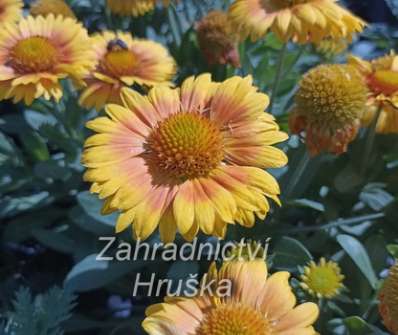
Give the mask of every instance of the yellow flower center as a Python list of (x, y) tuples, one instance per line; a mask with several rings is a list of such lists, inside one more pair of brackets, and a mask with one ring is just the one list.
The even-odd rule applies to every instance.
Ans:
[(310, 124), (322, 128), (327, 127), (333, 130), (344, 127), (360, 117), (365, 107), (367, 98), (367, 91), (366, 84), (356, 69), (348, 65), (321, 65), (308, 72), (300, 83), (300, 87), (296, 96), (296, 104), (301, 115), (305, 116)]
[(176, 113), (158, 124), (157, 128), (151, 134), (148, 141), (149, 151), (151, 152), (157, 166), (165, 173), (169, 176), (182, 180), (205, 176), (212, 170), (218, 166), (224, 157), (222, 135), (217, 126), (208, 119), (198, 113)]
[(337, 263), (331, 261), (327, 262), (323, 259), (321, 259), (321, 263), (317, 265), (313, 261), (310, 266), (305, 268), (305, 275), (302, 276), (303, 286), (307, 290), (314, 295), (321, 297), (332, 298), (338, 294), (340, 289), (343, 287), (343, 281), (344, 277), (341, 273), (340, 268)]
[(22, 40), (17, 43), (12, 50), (10, 55), (11, 57), (10, 64), (18, 73), (31, 73), (51, 70), (57, 62), (58, 54), (56, 47), (46, 38), (38, 36), (34, 36)]
[(118, 49), (114, 50), (108, 51), (103, 60), (102, 65), (107, 72), (116, 77), (124, 76), (133, 74), (135, 68), (137, 64), (137, 60), (136, 57), (132, 51), (127, 49)]
[(215, 308), (209, 312), (207, 314), (198, 329), (196, 330), (195, 335), (272, 335), (272, 327), (267, 318), (253, 308), (239, 304), (226, 304)]

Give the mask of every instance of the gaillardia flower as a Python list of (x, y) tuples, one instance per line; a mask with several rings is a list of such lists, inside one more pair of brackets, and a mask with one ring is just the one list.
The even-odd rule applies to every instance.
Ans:
[[(154, 10), (156, 3), (161, 1), (153, 0), (107, 0), (107, 6), (113, 14), (125, 16), (132, 16), (136, 17), (139, 16), (144, 15), (149, 12)], [(164, 0), (160, 2), (165, 6), (167, 6), (170, 4), (170, 0)]]
[(146, 312), (147, 316), (143, 323), (144, 330), (151, 335), (271, 335), (313, 335), (317, 334), (312, 325), (318, 319), (319, 309), (315, 303), (304, 303), (296, 306), (296, 298), (289, 284), (290, 273), (286, 272), (277, 272), (267, 278), (267, 268), (264, 261), (257, 260), (248, 262), (240, 261), (224, 263), (219, 271), (212, 265), (206, 279), (207, 283), (219, 283), (225, 279), (232, 284), (231, 294), (220, 297), (214, 288), (212, 292), (207, 292), (203, 295), (191, 298), (167, 298), (165, 303), (160, 304), (149, 307)]
[(160, 44), (149, 40), (135, 39), (129, 33), (105, 31), (92, 37), (92, 41), (97, 61), (97, 67), (85, 80), (87, 86), (82, 93), (80, 100), (80, 104), (87, 108), (95, 107), (99, 110), (107, 103), (121, 103), (120, 92), (123, 87), (130, 86), (134, 84), (149, 86), (153, 86), (159, 84), (171, 85), (170, 81), (176, 71), (176, 66), (174, 60), (169, 54), (166, 48)]
[(337, 4), (335, 0), (235, 0), (230, 9), (230, 16), (234, 23), (242, 39), (244, 39), (250, 36), (252, 40), (257, 40), (262, 37), (269, 31), (274, 32), (281, 40), (285, 41), (292, 40), (299, 43), (317, 43), (326, 38), (346, 38), (350, 39), (354, 33), (362, 31), (365, 25), (365, 22)]
[(15, 22), (21, 18), (22, 18), (22, 13), (23, 1), (21, 0), (0, 0), (0, 25), (4, 23), (11, 23)]
[(83, 27), (73, 19), (60, 16), (56, 17), (51, 14), (45, 18), (41, 16), (34, 18), (30, 16), (16, 24), (5, 24), (0, 31), (0, 100), (12, 98), (16, 102), (23, 100), (29, 105), (33, 100), (42, 96), (48, 100), (52, 98), (58, 101), (62, 96), (62, 90), (59, 80), (69, 77), (76, 81), (80, 81), (95, 65), (87, 32)]
[(67, 3), (63, 0), (38, 0), (32, 4), (30, 8), (30, 14), (33, 16), (40, 16), (38, 15), (46, 16), (50, 14), (54, 14), (54, 16), (62, 15), (64, 17), (76, 18), (76, 17), (72, 10)]
[(380, 133), (398, 133), (398, 56), (394, 51), (389, 54), (369, 62), (354, 56), (350, 56), (349, 63), (357, 67), (364, 76), (369, 88), (370, 93), (368, 99), (368, 107), (362, 119), (363, 125), (368, 126), (372, 123), (379, 110), (381, 111), (376, 130)]
[(122, 212), (117, 222), (116, 231), (120, 232), (132, 225), (135, 239), (146, 239), (159, 225), (161, 238), (165, 242), (174, 240), (177, 229), (186, 240), (192, 240), (200, 230), (209, 235), (224, 237), (227, 225), (237, 222), (247, 227), (254, 226), (255, 215), (263, 219), (269, 210), (268, 197), (278, 202), (279, 186), (275, 179), (262, 168), (281, 167), (287, 163), (286, 154), (271, 145), (287, 139), (287, 135), (280, 131), (272, 116), (264, 112), (269, 100), (265, 94), (259, 93), (252, 83), (252, 78), (233, 77), (220, 84), (212, 82), (209, 74), (185, 80), (180, 90), (158, 85), (150, 91), (147, 97), (129, 89), (122, 89), (123, 106), (111, 105), (106, 106), (107, 117), (101, 117), (89, 122), (88, 127), (98, 133), (87, 140), (82, 160), (88, 170), (85, 174), (85, 180), (93, 183), (91, 191), (99, 194), (100, 198), (105, 199), (104, 214), (118, 209)]
[(212, 11), (199, 22), (197, 26), (197, 33), (199, 45), (203, 53), (209, 64), (230, 64), (236, 67), (240, 67), (240, 59), (238, 49), (238, 41), (231, 22), (225, 12), (219, 11)]
[(311, 261), (309, 265), (304, 268), (304, 273), (301, 277), (301, 287), (314, 296), (321, 298), (325, 298), (330, 299), (336, 297), (344, 286), (343, 281), (345, 277), (341, 274), (341, 270), (338, 264), (332, 261), (327, 261), (322, 257), (318, 265), (315, 262)]
[(398, 335), (398, 264), (395, 264), (390, 270), (389, 275), (384, 284), (380, 292), (379, 297), (380, 301), (379, 308), (380, 313), (386, 326), (394, 335)]
[(360, 119), (365, 108), (367, 96), (367, 89), (362, 77), (358, 71), (353, 67), (348, 65), (321, 65), (309, 71), (301, 81), (298, 91), (295, 98), (295, 105), (289, 119), (289, 123), (291, 131), (296, 134), (305, 135), (305, 141), (309, 150), (312, 155), (316, 155), (323, 151), (329, 152), (338, 155), (347, 151), (348, 144), (356, 138), (360, 125)]

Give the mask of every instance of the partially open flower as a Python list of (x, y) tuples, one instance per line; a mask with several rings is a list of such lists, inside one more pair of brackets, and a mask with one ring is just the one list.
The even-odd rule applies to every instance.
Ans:
[(170, 81), (176, 72), (176, 67), (175, 62), (169, 54), (168, 50), (160, 44), (149, 40), (139, 39), (134, 39), (129, 33), (105, 31), (105, 32), (93, 36), (92, 40), (97, 62), (97, 68), (85, 80), (87, 86), (80, 96), (80, 104), (87, 108), (96, 107), (97, 110), (101, 109), (106, 103), (116, 103), (121, 104), (120, 92), (123, 87), (130, 86), (135, 84), (143, 86), (150, 87), (160, 84), (171, 85)]
[(354, 33), (362, 31), (365, 25), (365, 22), (351, 13), (346, 9), (338, 5), (335, 0), (235, 0), (230, 9), (230, 16), (234, 24), (242, 39), (244, 39), (250, 36), (252, 40), (257, 40), (262, 37), (269, 31), (274, 32), (281, 40), (285, 41), (292, 40), (299, 43), (318, 43), (325, 38), (345, 38), (350, 39)]
[(332, 58), (337, 56), (341, 54), (347, 50), (349, 45), (349, 41), (345, 39), (332, 39), (328, 38), (323, 40), (317, 45), (316, 46), (316, 51), (320, 54), (327, 58)]
[(344, 277), (341, 273), (341, 270), (338, 264), (332, 261), (327, 261), (322, 257), (318, 265), (312, 261), (308, 266), (304, 268), (304, 273), (301, 277), (301, 286), (308, 292), (312, 295), (321, 298), (326, 298), (330, 299), (335, 297), (339, 294), (341, 289), (344, 287), (343, 283)]
[[(157, 2), (162, 2), (156, 0), (107, 0), (107, 6), (113, 14), (125, 16), (133, 16), (135, 17), (140, 16), (152, 11), (155, 7)], [(162, 0), (163, 6), (168, 6), (171, 0)]]
[(348, 144), (356, 138), (360, 125), (360, 119), (365, 108), (367, 96), (367, 89), (362, 77), (354, 67), (347, 65), (321, 65), (309, 71), (300, 82), (300, 86), (295, 98), (295, 105), (290, 117), (289, 122), (291, 131), (296, 134), (305, 135), (305, 141), (312, 156), (324, 151), (338, 155), (347, 151)]
[(384, 284), (380, 292), (379, 297), (380, 301), (379, 308), (380, 313), (386, 326), (394, 335), (398, 335), (398, 262), (390, 269), (389, 275)]
[(46, 17), (40, 16), (35, 18), (31, 16), (21, 20), (18, 24), (6, 24), (0, 31), (0, 100), (12, 98), (16, 102), (23, 100), (29, 105), (36, 99), (42, 96), (48, 100), (52, 98), (58, 101), (62, 96), (62, 88), (60, 84), (60, 79), (69, 78), (79, 83), (95, 66), (95, 61), (87, 31), (76, 20), (51, 14)]
[(197, 24), (197, 33), (199, 45), (209, 64), (230, 64), (236, 67), (240, 67), (240, 62), (237, 41), (237, 37), (234, 33), (233, 26), (226, 13), (221, 11), (212, 11)]
[(32, 16), (40, 16), (38, 15), (46, 16), (50, 14), (54, 14), (56, 16), (60, 15), (64, 17), (76, 18), (76, 17), (72, 10), (67, 3), (63, 0), (37, 0), (32, 4), (30, 8), (30, 12)]
[[(288, 335), (313, 335), (317, 334), (313, 326), (319, 315), (319, 310), (316, 304), (309, 302), (297, 305), (296, 298), (289, 284), (290, 273), (286, 272), (277, 272), (269, 276), (265, 262), (260, 260), (246, 262), (240, 261), (224, 263), (218, 272), (213, 263), (205, 282), (214, 284), (215, 288), (193, 298), (167, 298), (165, 303), (151, 306), (146, 311), (147, 318), (143, 321), (143, 328), (150, 335)], [(231, 294), (220, 297), (216, 295), (216, 285), (228, 281), (231, 285)]]
[(21, 0), (0, 0), (0, 25), (4, 23), (10, 23), (15, 22), (19, 19), (22, 18), (22, 13), (23, 1)]
[(362, 119), (363, 126), (369, 126), (373, 121), (380, 109), (381, 112), (376, 129), (378, 133), (398, 133), (398, 56), (392, 51), (390, 54), (371, 61), (366, 61), (354, 56), (350, 56), (349, 63), (357, 67), (364, 76), (369, 88), (370, 93), (368, 99), (368, 107)]

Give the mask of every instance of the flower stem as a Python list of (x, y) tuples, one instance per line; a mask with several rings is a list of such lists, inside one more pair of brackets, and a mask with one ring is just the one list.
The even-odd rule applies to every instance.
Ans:
[(296, 187), (300, 181), (303, 175), (306, 170), (311, 159), (310, 154), (309, 156), (308, 150), (305, 150), (295, 170), (289, 179), (285, 192), (285, 194), (284, 198), (288, 199), (294, 195)]
[(376, 136), (377, 125), (382, 111), (382, 108), (380, 107), (377, 112), (374, 118), (370, 127), (367, 132), (364, 152), (363, 159), (361, 166), (361, 175), (365, 175), (368, 166), (371, 154), (374, 148), (374, 144)]
[(272, 88), (271, 95), (271, 99), (270, 104), (269, 111), (272, 115), (274, 105), (275, 103), (275, 99), (277, 96), (278, 90), (282, 76), (283, 70), (283, 65), (287, 49), (287, 43), (284, 43), (279, 53), (278, 58), (277, 69), (274, 82)]
[(299, 50), (295, 58), (292, 63), (283, 73), (283, 77), (287, 76), (293, 69), (300, 59), (301, 57), (304, 53), (306, 49), (307, 45), (304, 45), (300, 46)]

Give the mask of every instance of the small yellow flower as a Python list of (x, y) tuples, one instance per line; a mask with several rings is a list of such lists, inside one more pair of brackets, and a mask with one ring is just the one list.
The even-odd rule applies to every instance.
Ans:
[(22, 13), (23, 1), (21, 0), (0, 0), (0, 25), (4, 23), (10, 23), (18, 21), (22, 17)]
[(28, 106), (36, 99), (43, 96), (47, 100), (52, 98), (59, 101), (63, 94), (60, 79), (70, 78), (79, 83), (94, 67), (95, 61), (87, 31), (76, 20), (51, 14), (45, 17), (39, 16), (35, 18), (31, 16), (21, 20), (18, 24), (5, 24), (0, 31), (0, 100), (12, 98), (16, 102), (23, 100)]
[(263, 261), (258, 260), (247, 262), (225, 262), (219, 271), (212, 264), (207, 279), (216, 284), (226, 280), (232, 283), (232, 296), (220, 297), (209, 294), (192, 298), (167, 298), (165, 303), (151, 306), (146, 311), (147, 318), (143, 321), (143, 328), (148, 334), (153, 335), (165, 334), (170, 335), (251, 335), (313, 335), (317, 334), (313, 326), (319, 315), (319, 310), (316, 304), (310, 302), (296, 305), (296, 298), (289, 284), (290, 273), (286, 272), (278, 272), (268, 277), (267, 267)]
[(381, 109), (381, 113), (378, 122), (376, 130), (380, 133), (398, 133), (398, 57), (393, 50), (390, 54), (373, 60), (369, 62), (354, 56), (349, 57), (349, 63), (357, 67), (364, 76), (369, 88), (370, 93), (368, 99), (368, 107), (362, 119), (363, 126), (369, 126), (374, 119), (377, 112)]
[(337, 4), (335, 0), (235, 0), (230, 9), (230, 16), (234, 24), (242, 39), (244, 39), (250, 36), (252, 40), (257, 40), (262, 37), (269, 31), (274, 32), (281, 40), (285, 41), (292, 40), (299, 43), (318, 43), (326, 38), (334, 38), (332, 39), (344, 38), (351, 39), (352, 35), (363, 30), (365, 22), (351, 13), (346, 9)]
[(395, 265), (391, 267), (389, 275), (384, 284), (380, 292), (379, 297), (380, 301), (379, 308), (380, 313), (386, 326), (394, 335), (398, 335), (398, 262)]
[(341, 289), (344, 287), (343, 282), (345, 277), (341, 274), (341, 270), (337, 263), (331, 261), (325, 262), (327, 261), (322, 257), (318, 265), (315, 262), (311, 261), (309, 265), (304, 269), (304, 273), (301, 277), (301, 286), (308, 292), (312, 295), (320, 298), (324, 298), (331, 299), (335, 297), (339, 294)]
[(122, 88), (122, 106), (108, 105), (105, 109), (108, 117), (100, 117), (88, 123), (88, 127), (98, 133), (87, 140), (82, 158), (83, 164), (89, 169), (85, 174), (85, 180), (92, 183), (91, 190), (105, 200), (104, 213), (120, 210), (120, 215), (116, 225), (117, 232), (121, 232), (132, 225), (135, 239), (146, 239), (159, 227), (161, 239), (166, 242), (173, 241), (178, 230), (186, 240), (191, 241), (199, 232), (223, 238), (229, 224), (238, 223), (246, 227), (253, 227), (256, 215), (263, 220), (270, 209), (269, 198), (279, 203), (279, 186), (276, 179), (263, 169), (283, 167), (287, 162), (286, 154), (272, 145), (287, 140), (287, 135), (281, 131), (271, 115), (264, 112), (270, 99), (254, 87), (251, 77), (233, 77), (221, 83), (213, 82), (209, 74), (204, 74), (196, 78), (192, 77), (185, 80), (179, 90), (160, 85), (152, 88), (146, 97), (128, 88)]
[(30, 8), (30, 12), (32, 16), (40, 16), (38, 15), (46, 16), (50, 14), (54, 14), (55, 16), (60, 15), (64, 17), (76, 18), (76, 17), (72, 10), (67, 3), (63, 0), (38, 0), (32, 4)]
[(360, 119), (365, 108), (367, 97), (367, 89), (362, 77), (354, 67), (347, 65), (321, 65), (309, 71), (300, 82), (300, 86), (295, 98), (295, 105), (289, 120), (290, 128), (293, 133), (305, 135), (305, 141), (309, 150), (312, 155), (316, 155), (323, 151), (329, 152), (337, 155), (347, 151), (348, 144), (356, 138), (360, 124)]
[(212, 11), (199, 22), (197, 26), (197, 33), (199, 45), (209, 64), (226, 64), (228, 63), (236, 67), (240, 67), (240, 62), (237, 42), (237, 37), (234, 33), (232, 24), (225, 12), (219, 11)]
[(147, 87), (151, 87), (160, 84), (171, 86), (171, 80), (176, 71), (176, 65), (174, 60), (170, 55), (167, 49), (160, 44), (149, 40), (133, 38), (129, 33), (105, 31), (100, 34), (97, 34), (92, 37), (93, 48), (95, 52), (97, 64), (95, 71), (91, 72), (85, 79), (86, 86), (80, 97), (80, 104), (86, 108), (90, 108), (94, 107), (98, 110), (108, 103), (112, 103), (121, 104), (120, 92), (123, 87), (129, 87), (135, 84)]
[[(132, 16), (136, 17), (139, 16), (144, 15), (154, 9), (158, 0), (107, 0), (107, 6), (113, 14), (125, 16)], [(162, 2), (164, 6), (168, 6), (170, 4), (170, 0), (163, 0)]]

